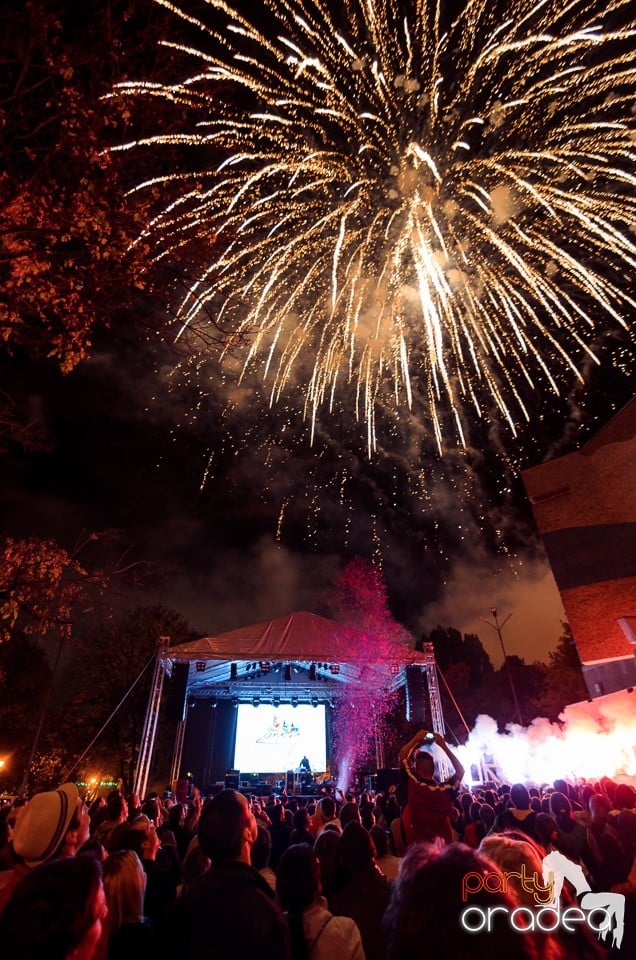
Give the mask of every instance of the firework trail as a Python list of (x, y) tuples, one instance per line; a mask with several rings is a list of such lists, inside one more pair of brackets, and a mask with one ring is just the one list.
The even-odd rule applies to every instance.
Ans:
[(430, 445), (440, 450), (454, 437), (465, 445), (467, 424), (497, 409), (512, 431), (532, 414), (532, 396), (537, 387), (558, 392), (581, 376), (599, 331), (624, 324), (633, 304), (624, 277), (636, 262), (633, 228), (635, 207), (633, 87), (635, 64), (628, 0), (518, 0), (501, 5), (488, 0), (467, 0), (452, 22), (440, 0), (347, 0), (268, 0), (247, 14), (248, 5), (208, 0), (202, 9), (156, 0), (180, 18), (192, 41), (170, 45), (196, 65), (190, 76), (171, 85), (136, 82), (121, 85), (119, 94), (143, 95), (179, 105), (185, 118), (183, 131), (121, 146), (179, 147), (185, 169), (142, 184), (165, 198), (141, 240), (154, 246), (155, 258), (173, 258), (196, 237), (215, 237), (211, 261), (202, 264), (179, 308), (179, 335), (204, 357), (210, 328), (225, 331), (227, 356), (242, 354), (238, 376), (257, 374), (271, 403), (282, 401), (302, 410), (314, 426), (320, 409), (337, 409), (364, 422), (369, 452), (376, 448), (375, 412), (392, 395), (398, 415), (416, 396), (422, 399)]

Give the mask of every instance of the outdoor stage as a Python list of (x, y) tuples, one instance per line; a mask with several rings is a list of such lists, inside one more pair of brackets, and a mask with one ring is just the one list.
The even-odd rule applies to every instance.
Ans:
[[(420, 652), (398, 641), (373, 650), (365, 636), (350, 628), (307, 612), (296, 612), (283, 617), (165, 649), (158, 654), (141, 746), (134, 790), (146, 794), (165, 672), (180, 671), (184, 682), (183, 716), (178, 725), (170, 780), (176, 782), (189, 776), (202, 789), (224, 783), (228, 770), (240, 770), (242, 778), (273, 770), (277, 781), (299, 767), (305, 755), (316, 779), (332, 777), (338, 759), (333, 756), (333, 714), (341, 698), (367, 698), (375, 692), (405, 689), (407, 717), (443, 734), (444, 728), (432, 645)], [(373, 773), (385, 768), (384, 744), (376, 737)]]

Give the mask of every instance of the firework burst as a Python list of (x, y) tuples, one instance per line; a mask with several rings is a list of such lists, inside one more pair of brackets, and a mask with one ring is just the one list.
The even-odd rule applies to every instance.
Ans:
[(123, 145), (182, 148), (183, 169), (138, 187), (159, 189), (165, 199), (142, 239), (153, 244), (156, 258), (172, 258), (194, 238), (215, 236), (214, 255), (202, 265), (179, 307), (179, 337), (189, 337), (193, 350), (204, 352), (209, 325), (225, 330), (227, 354), (242, 353), (237, 377), (256, 372), (268, 399), (301, 408), (314, 426), (320, 409), (354, 410), (374, 450), (376, 409), (391, 396), (398, 412), (417, 395), (431, 440), (440, 452), (453, 433), (464, 444), (466, 424), (496, 407), (511, 429), (530, 417), (534, 389), (558, 391), (581, 376), (600, 330), (624, 324), (633, 303), (624, 276), (636, 263), (634, 220), (633, 30), (628, 23), (629, 1), (466, 0), (453, 20), (440, 0), (347, 0), (266, 0), (254, 14), (247, 4), (208, 0), (197, 8), (156, 0), (180, 18), (193, 41), (171, 45), (197, 65), (192, 75), (171, 85), (128, 83), (118, 91), (177, 103), (195, 123), (182, 132)]

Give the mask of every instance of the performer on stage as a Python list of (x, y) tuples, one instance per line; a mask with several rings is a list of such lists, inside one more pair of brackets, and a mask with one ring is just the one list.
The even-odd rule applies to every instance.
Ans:
[(300, 762), (298, 769), (299, 779), (302, 787), (308, 787), (312, 782), (312, 778), (311, 767), (308, 759), (305, 754)]

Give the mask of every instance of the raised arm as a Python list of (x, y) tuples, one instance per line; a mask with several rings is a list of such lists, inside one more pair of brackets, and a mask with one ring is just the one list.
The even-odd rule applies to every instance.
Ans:
[(421, 730), (406, 744), (401, 749), (399, 753), (399, 760), (400, 764), (409, 759), (412, 754), (417, 748), (423, 744), (428, 733), (426, 730)]
[(445, 752), (453, 766), (455, 774), (461, 783), (463, 779), (465, 770), (462, 764), (451, 750), (445, 740), (440, 734), (436, 733), (435, 736), (435, 743)]

